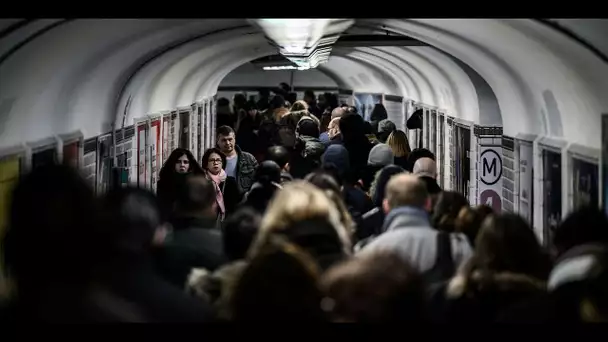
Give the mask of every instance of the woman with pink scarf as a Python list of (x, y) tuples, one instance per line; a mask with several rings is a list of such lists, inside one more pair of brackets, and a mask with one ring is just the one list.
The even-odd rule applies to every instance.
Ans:
[(232, 177), (228, 177), (224, 169), (226, 165), (226, 157), (218, 148), (210, 148), (203, 154), (201, 166), (205, 169), (206, 177), (213, 182), (216, 190), (216, 204), (218, 221), (223, 222), (226, 217), (236, 210), (236, 208), (241, 199), (236, 180)]

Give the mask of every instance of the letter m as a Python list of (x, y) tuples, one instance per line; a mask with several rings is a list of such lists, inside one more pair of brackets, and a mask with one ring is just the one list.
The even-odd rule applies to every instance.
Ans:
[(486, 175), (486, 169), (488, 173), (493, 172), (493, 176), (496, 177), (496, 173), (497, 169), (496, 164), (496, 158), (493, 159), (490, 165), (488, 165), (488, 159), (486, 158), (485, 157), (482, 161), (482, 168), (484, 178)]

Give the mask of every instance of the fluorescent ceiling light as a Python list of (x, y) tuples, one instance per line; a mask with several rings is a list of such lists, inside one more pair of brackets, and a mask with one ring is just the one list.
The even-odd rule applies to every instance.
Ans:
[(280, 53), (301, 68), (316, 68), (319, 64), (327, 62), (331, 51), (331, 47), (337, 40), (342, 32), (350, 27), (355, 21), (351, 19), (256, 19), (252, 21), (264, 31), (268, 39), (272, 41), (278, 48)]
[(263, 67), (263, 70), (267, 71), (286, 70), (308, 70), (309, 68), (310, 67), (302, 66), (295, 66), (287, 65), (284, 65), (280, 66), (267, 66)]

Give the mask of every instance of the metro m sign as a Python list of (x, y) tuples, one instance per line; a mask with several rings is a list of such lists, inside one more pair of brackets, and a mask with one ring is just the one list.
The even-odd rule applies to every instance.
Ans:
[(503, 167), (501, 155), (493, 149), (487, 149), (481, 153), (480, 163), (481, 163), (479, 179), (481, 180), (481, 182), (487, 185), (494, 185), (501, 179)]

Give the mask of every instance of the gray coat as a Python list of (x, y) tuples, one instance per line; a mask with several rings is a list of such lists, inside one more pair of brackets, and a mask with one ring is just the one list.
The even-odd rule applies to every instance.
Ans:
[[(380, 250), (387, 250), (395, 252), (414, 267), (420, 272), (425, 272), (431, 269), (435, 265), (437, 253), (437, 245), (436, 241), (438, 233), (430, 224), (428, 214), (422, 209), (411, 207), (400, 207), (394, 209), (386, 216), (383, 229), (384, 233), (362, 248), (359, 253), (367, 253)], [(452, 255), (456, 267), (469, 258), (472, 254), (472, 250), (465, 236), (459, 233), (450, 234), (451, 239)]]

